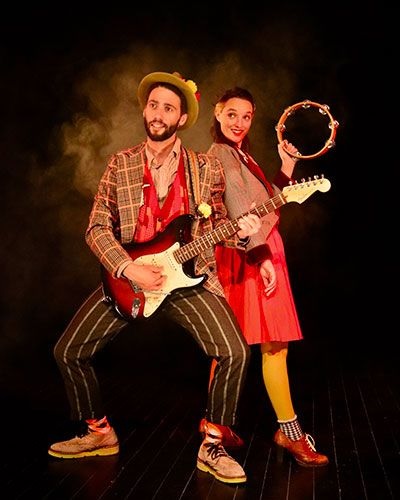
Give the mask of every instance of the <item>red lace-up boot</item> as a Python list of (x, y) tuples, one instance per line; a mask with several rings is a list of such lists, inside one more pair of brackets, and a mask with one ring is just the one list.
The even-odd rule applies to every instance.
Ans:
[[(227, 448), (239, 448), (244, 446), (244, 442), (242, 438), (237, 435), (229, 426), (219, 426), (222, 433), (222, 445)], [(207, 423), (207, 421), (204, 417), (200, 422), (199, 426), (199, 430), (203, 437), (204, 438), (205, 431), (205, 427)]]

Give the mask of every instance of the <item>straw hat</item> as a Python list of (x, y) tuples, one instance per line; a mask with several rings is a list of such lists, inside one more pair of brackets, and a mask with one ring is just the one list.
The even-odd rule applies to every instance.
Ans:
[(199, 110), (199, 106), (198, 102), (200, 98), (200, 94), (197, 90), (197, 86), (194, 81), (185, 79), (177, 72), (172, 73), (160, 72), (153, 72), (144, 77), (139, 84), (137, 93), (139, 102), (142, 109), (146, 106), (149, 89), (154, 83), (168, 83), (178, 88), (184, 95), (186, 99), (188, 117), (186, 122), (180, 129), (186, 129), (192, 126), (197, 121)]

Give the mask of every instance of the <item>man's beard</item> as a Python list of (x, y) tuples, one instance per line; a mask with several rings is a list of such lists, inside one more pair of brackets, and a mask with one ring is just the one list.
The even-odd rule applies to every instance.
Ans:
[(159, 133), (153, 133), (150, 128), (149, 122), (144, 118), (144, 125), (147, 135), (151, 140), (161, 142), (166, 140), (173, 136), (176, 131), (177, 131), (178, 127), (178, 122), (175, 124), (168, 127), (161, 132)]

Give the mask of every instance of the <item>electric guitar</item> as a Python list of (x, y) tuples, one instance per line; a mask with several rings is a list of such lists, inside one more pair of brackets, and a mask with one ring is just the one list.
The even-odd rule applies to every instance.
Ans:
[(325, 178), (317, 178), (291, 184), (283, 188), (282, 192), (262, 204), (232, 220), (228, 221), (200, 237), (187, 243), (190, 236), (190, 227), (194, 219), (193, 215), (187, 214), (179, 216), (171, 222), (165, 230), (150, 241), (142, 243), (134, 243), (124, 246), (135, 264), (163, 266), (163, 274), (167, 277), (162, 289), (156, 291), (144, 290), (126, 278), (115, 278), (101, 265), (103, 290), (107, 299), (121, 316), (128, 320), (151, 316), (163, 302), (167, 296), (175, 290), (187, 287), (193, 287), (205, 280), (206, 275), (194, 276), (191, 259), (221, 241), (230, 237), (240, 229), (238, 222), (241, 217), (249, 213), (257, 215), (261, 218), (287, 203), (292, 202), (302, 203), (316, 191), (327, 192), (331, 187), (330, 181)]

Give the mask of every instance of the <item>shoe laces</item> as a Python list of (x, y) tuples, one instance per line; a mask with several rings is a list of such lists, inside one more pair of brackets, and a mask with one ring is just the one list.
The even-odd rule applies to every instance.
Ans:
[(223, 446), (219, 443), (205, 443), (204, 446), (205, 446), (207, 450), (207, 454), (209, 455), (212, 460), (216, 460), (218, 458), (223, 457), (227, 457), (231, 458), (226, 451)]
[(78, 433), (77, 433), (76, 437), (83, 440), (92, 438), (90, 437), (94, 435), (95, 435), (99, 436), (101, 433), (95, 431), (89, 428), (85, 429), (87, 430), (83, 430)]
[(90, 434), (92, 434), (91, 433), (90, 429), (86, 426), (81, 426), (83, 427), (76, 431), (76, 437), (81, 439)]
[(312, 451), (316, 452), (315, 443), (314, 439), (313, 438), (310, 434), (305, 434), (305, 439), (308, 445), (311, 449)]
[(90, 438), (91, 434), (92, 435), (96, 433), (92, 431), (88, 429), (89, 430), (84, 431), (83, 429), (81, 432), (77, 433), (76, 438), (83, 440)]

